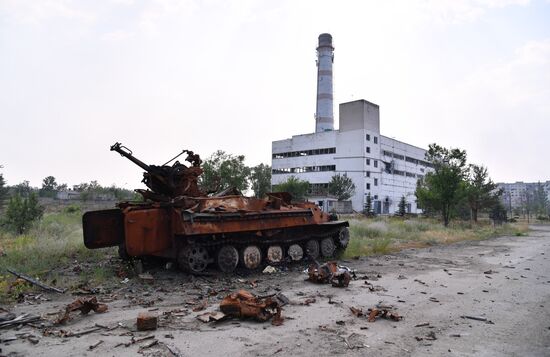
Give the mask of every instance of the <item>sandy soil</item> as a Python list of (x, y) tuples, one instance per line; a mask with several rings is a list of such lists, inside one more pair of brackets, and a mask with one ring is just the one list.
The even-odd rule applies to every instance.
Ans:
[[(95, 296), (109, 305), (109, 311), (102, 314), (77, 315), (64, 326), (50, 326), (56, 314), (76, 297), (66, 294), (46, 294), (49, 301), (33, 300), (8, 308), (18, 315), (25, 312), (40, 315), (46, 319), (42, 326), (0, 330), (1, 355), (64, 356), (100, 355), (105, 356), (147, 355), (164, 356), (270, 356), (274, 355), (313, 356), (345, 355), (408, 356), (471, 356), (550, 356), (550, 226), (534, 226), (528, 237), (502, 237), (480, 242), (467, 242), (424, 249), (409, 249), (398, 254), (360, 259), (341, 263), (356, 270), (358, 279), (351, 282), (349, 288), (335, 288), (328, 285), (317, 285), (304, 281), (303, 267), (295, 266), (289, 271), (269, 275), (258, 273), (246, 276), (220, 277), (212, 276), (195, 278), (157, 267), (150, 270), (156, 281), (150, 284), (134, 279)], [(260, 295), (281, 292), (293, 302), (283, 308), (284, 324), (280, 326), (250, 321), (199, 322), (195, 317), (203, 312), (192, 312), (194, 304), (208, 296), (209, 304), (206, 311), (217, 311), (219, 302), (226, 294), (241, 287)], [(380, 303), (393, 306), (403, 319), (397, 322), (382, 319), (369, 323), (366, 318), (353, 316), (349, 308), (354, 307), (366, 310)], [(135, 331), (135, 320), (139, 312), (148, 310), (159, 315), (160, 327), (151, 333)], [(76, 332), (91, 328), (98, 324), (114, 329), (103, 329), (78, 337), (62, 337), (60, 330)], [(119, 344), (153, 334), (160, 343), (148, 348), (140, 348), (153, 340), (146, 340), (127, 346)], [(484, 318), (487, 322), (463, 318), (464, 314)], [(308, 298), (316, 298), (311, 305), (299, 305)], [(92, 350), (88, 347), (100, 341), (104, 341)], [(44, 331), (50, 331), (52, 335), (44, 336)]]

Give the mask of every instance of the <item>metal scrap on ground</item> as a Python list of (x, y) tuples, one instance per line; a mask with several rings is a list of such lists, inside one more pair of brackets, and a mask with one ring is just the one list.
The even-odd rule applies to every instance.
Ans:
[(357, 317), (368, 315), (368, 322), (375, 322), (378, 317), (389, 319), (394, 321), (398, 321), (403, 318), (397, 312), (391, 311), (394, 309), (390, 306), (385, 306), (379, 305), (375, 308), (370, 308), (367, 310), (368, 314), (364, 313), (362, 309), (354, 307), (350, 307), (350, 312)]
[(264, 322), (272, 318), (272, 324), (277, 326), (283, 324), (283, 319), (281, 315), (282, 310), (280, 302), (272, 296), (264, 297), (258, 297), (245, 290), (241, 290), (225, 297), (220, 304), (220, 310), (226, 315), (230, 317), (235, 317), (243, 319), (247, 318), (251, 318), (257, 321)]
[(338, 266), (336, 261), (330, 261), (321, 265), (316, 262), (310, 265), (308, 269), (308, 280), (315, 283), (324, 284), (331, 283), (335, 287), (347, 287), (351, 279), (351, 275), (349, 269)]
[(71, 303), (67, 305), (64, 312), (55, 322), (57, 324), (62, 324), (66, 322), (70, 319), (70, 313), (77, 310), (80, 310), (82, 315), (86, 315), (92, 310), (97, 313), (102, 313), (108, 311), (108, 306), (105, 304), (98, 303), (96, 297), (92, 297), (87, 299), (83, 298), (78, 299)]

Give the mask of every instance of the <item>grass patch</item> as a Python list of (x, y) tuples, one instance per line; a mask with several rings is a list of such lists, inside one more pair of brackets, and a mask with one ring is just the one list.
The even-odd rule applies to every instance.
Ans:
[(447, 244), (467, 240), (481, 240), (498, 236), (517, 236), (526, 235), (528, 228), (526, 224), (505, 224), (498, 226), (494, 226), (488, 221), (481, 221), (476, 224), (466, 221), (454, 221), (446, 228), (436, 220), (423, 218), (404, 219), (391, 217), (378, 217), (373, 219), (354, 217), (349, 220), (351, 237), (349, 245), (344, 254), (345, 259), (356, 256), (366, 256), (376, 254), (385, 254), (407, 248), (413, 247), (417, 248), (441, 244)]
[[(83, 243), (81, 216), (79, 211), (68, 212), (49, 213), (39, 221), (24, 235), (17, 235), (0, 231), (0, 300), (10, 297), (30, 288), (27, 284), (17, 283), (15, 289), (13, 283), (14, 277), (5, 270), (11, 268), (21, 273), (51, 284), (56, 283), (60, 285), (66, 282), (58, 280), (64, 278), (65, 274), (58, 274), (59, 270), (67, 269), (72, 265), (81, 263), (94, 265), (91, 276), (94, 279), (100, 281), (107, 278), (109, 273), (104, 271), (110, 267), (100, 263), (107, 262), (109, 256), (114, 255), (115, 250), (111, 248), (95, 250), (86, 249)], [(74, 275), (78, 278), (87, 279), (87, 274), (83, 271), (79, 275), (77, 271)]]

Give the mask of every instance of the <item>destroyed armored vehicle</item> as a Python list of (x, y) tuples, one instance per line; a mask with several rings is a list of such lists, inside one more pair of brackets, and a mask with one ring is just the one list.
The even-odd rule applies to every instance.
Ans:
[(345, 249), (349, 240), (348, 222), (337, 220), (336, 216), (324, 212), (312, 202), (292, 203), (290, 193), (268, 193), (264, 199), (245, 197), (234, 190), (227, 190), (209, 196), (199, 188), (198, 179), (202, 173), (200, 156), (185, 149), (181, 154), (187, 154), (188, 166), (177, 161), (172, 165), (147, 165), (136, 158), (128, 148), (116, 143), (110, 148), (144, 169), (143, 183), (150, 189), (135, 191), (143, 196), (143, 202), (121, 202), (113, 209), (86, 212), (83, 217), (84, 246), (91, 249), (118, 246), (121, 258), (152, 256), (157, 256), (175, 260), (180, 268), (193, 273), (203, 272), (209, 264), (215, 263), (222, 272), (231, 272), (239, 265), (249, 269), (255, 269), (266, 263), (275, 265), (287, 261), (297, 261), (307, 257), (315, 260), (320, 256), (328, 258)]

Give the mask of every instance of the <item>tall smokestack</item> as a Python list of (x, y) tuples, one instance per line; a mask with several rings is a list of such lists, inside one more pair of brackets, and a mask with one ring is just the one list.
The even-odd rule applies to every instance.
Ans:
[(316, 132), (321, 132), (334, 130), (333, 99), (333, 74), (332, 70), (334, 57), (333, 53), (334, 49), (332, 42), (332, 35), (325, 33), (320, 35), (318, 39), (317, 56), (317, 64), (318, 70), (317, 85), (316, 122)]

